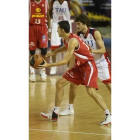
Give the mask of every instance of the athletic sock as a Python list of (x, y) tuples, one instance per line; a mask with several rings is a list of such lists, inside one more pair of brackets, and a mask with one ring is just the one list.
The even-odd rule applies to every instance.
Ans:
[(31, 73), (35, 74), (35, 69), (30, 66), (30, 73), (33, 74)]
[(73, 108), (73, 104), (69, 104), (68, 107), (69, 108)]
[(53, 109), (53, 110), (57, 115), (59, 111), (59, 109), (60, 108), (55, 106)]
[(40, 74), (45, 73), (45, 68), (44, 68), (40, 70)]
[(106, 115), (107, 114), (110, 114), (109, 110), (108, 109), (104, 111)]

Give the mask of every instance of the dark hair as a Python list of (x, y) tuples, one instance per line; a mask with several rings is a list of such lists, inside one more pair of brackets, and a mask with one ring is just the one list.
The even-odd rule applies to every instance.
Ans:
[(68, 21), (65, 20), (63, 21), (58, 22), (58, 24), (62, 30), (63, 28), (65, 32), (68, 33), (70, 32), (70, 25)]
[(87, 25), (87, 27), (90, 27), (91, 25), (89, 18), (84, 14), (80, 14), (76, 17), (75, 21), (78, 22), (80, 22)]

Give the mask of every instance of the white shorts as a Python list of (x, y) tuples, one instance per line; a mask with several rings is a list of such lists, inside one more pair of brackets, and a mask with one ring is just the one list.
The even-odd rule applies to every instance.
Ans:
[(104, 84), (111, 83), (111, 71), (110, 62), (106, 59), (102, 60), (100, 63), (96, 63), (96, 64), (98, 71), (98, 77)]
[(61, 43), (61, 36), (60, 38), (57, 31), (58, 25), (56, 22), (52, 22), (52, 26), (51, 37), (51, 49), (54, 49), (60, 47)]

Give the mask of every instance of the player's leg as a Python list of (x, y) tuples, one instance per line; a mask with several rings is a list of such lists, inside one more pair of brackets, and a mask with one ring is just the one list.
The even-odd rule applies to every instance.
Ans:
[[(61, 39), (58, 34), (57, 30), (58, 26), (58, 24), (54, 22), (52, 22), (52, 26), (51, 37), (51, 50), (52, 52), (56, 50), (54, 49), (58, 49), (61, 45)], [(57, 67), (51, 67), (50, 75), (51, 74), (56, 74), (57, 70)], [(55, 55), (51, 56), (52, 59), (52, 63), (55, 63), (56, 61), (56, 59), (57, 55)]]
[(110, 92), (111, 94), (111, 75), (110, 62), (107, 62), (105, 58), (104, 60), (99, 63), (101, 64), (97, 64), (98, 73), (98, 77), (106, 86)]
[[(41, 81), (46, 81), (47, 76), (46, 71), (45, 67), (44, 69), (43, 67), (40, 71), (40, 75)], [(46, 59), (45, 56), (47, 53), (47, 48), (45, 47), (46, 48), (41, 48), (41, 54), (44, 59)]]
[[(30, 53), (29, 57), (31, 58), (35, 53), (37, 43), (36, 38), (34, 31), (34, 26), (29, 26), (29, 49)], [(30, 81), (35, 82), (36, 80), (35, 73), (35, 69), (30, 66)]]
[[(47, 31), (48, 33), (46, 25), (43, 26), (41, 26), (40, 29), (41, 34), (38, 35), (39, 40), (38, 38), (39, 41), (39, 46), (41, 53), (42, 56), (45, 60), (45, 55), (47, 54), (48, 40), (48, 35)], [(46, 77), (47, 77), (46, 73), (46, 69), (44, 68), (40, 70), (40, 75), (41, 81), (46, 81)]]
[(74, 114), (74, 110), (73, 106), (75, 97), (77, 92), (77, 85), (72, 83), (70, 83), (69, 96), (69, 103), (67, 107), (64, 111), (63, 111), (58, 114), (63, 116), (64, 115), (70, 115)]
[(103, 110), (105, 111), (105, 120), (100, 123), (100, 125), (107, 125), (111, 123), (111, 119), (110, 118), (111, 116), (108, 108), (103, 99), (96, 91), (96, 89), (98, 89), (97, 81), (98, 75), (98, 71), (95, 63), (93, 62), (95, 61), (89, 61), (85, 67), (84, 72), (85, 70), (84, 76), (85, 74), (84, 80), (85, 78), (85, 84), (87, 92), (95, 101), (102, 109)]
[(87, 92), (95, 101), (103, 110), (105, 113), (105, 121), (104, 119), (101, 123), (100, 121), (100, 125), (109, 125), (111, 122), (111, 115), (108, 108), (107, 107), (102, 97), (98, 94), (94, 88), (90, 87), (86, 87)]
[(111, 94), (111, 83), (104, 84), (106, 85), (106, 86), (110, 92)]
[(63, 99), (64, 91), (64, 86), (68, 84), (70, 82), (66, 80), (67, 79), (62, 78), (60, 79), (56, 82), (56, 88), (55, 101), (55, 105), (53, 109), (50, 113), (45, 113), (41, 112), (41, 116), (45, 117), (43, 118), (48, 118), (52, 120), (53, 121), (57, 121), (58, 117), (59, 108), (62, 100)]
[(71, 82), (74, 84), (78, 85), (84, 82), (83, 81), (83, 80), (76, 69), (74, 68), (73, 68), (69, 70), (64, 73), (63, 78), (61, 78), (61, 79), (57, 81), (56, 86), (56, 91), (55, 102), (55, 106), (53, 110), (50, 114), (41, 113), (42, 116), (47, 118), (51, 118), (52, 116), (52, 120), (56, 121), (58, 117), (58, 113), (60, 104), (62, 100), (64, 94), (63, 89), (64, 86)]

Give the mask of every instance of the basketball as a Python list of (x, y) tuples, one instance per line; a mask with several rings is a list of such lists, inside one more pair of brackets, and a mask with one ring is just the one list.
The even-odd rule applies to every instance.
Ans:
[(43, 65), (45, 63), (43, 57), (40, 55), (33, 55), (30, 59), (30, 64), (33, 68), (37, 69), (38, 65)]

